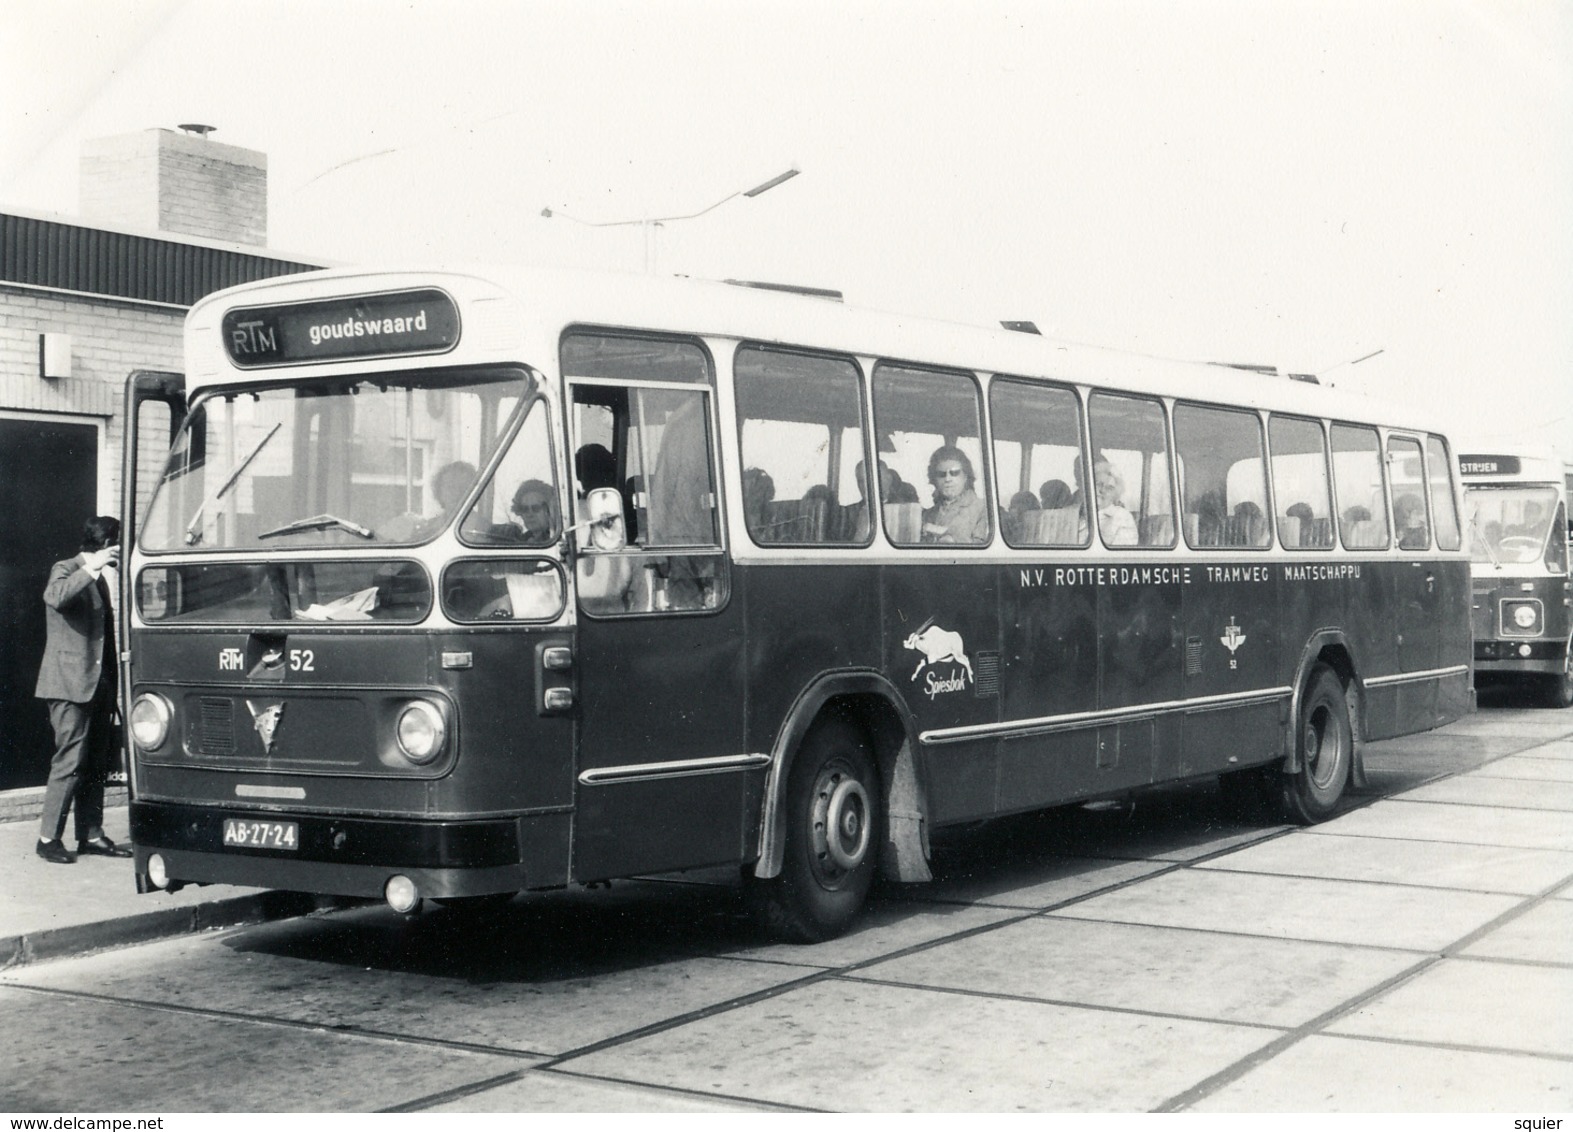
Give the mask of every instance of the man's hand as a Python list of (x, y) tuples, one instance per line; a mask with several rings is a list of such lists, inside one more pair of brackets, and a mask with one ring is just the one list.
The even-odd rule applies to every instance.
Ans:
[(109, 546), (97, 551), (84, 552), (84, 568), (97, 578), (107, 566), (118, 565), (119, 549), (118, 544)]

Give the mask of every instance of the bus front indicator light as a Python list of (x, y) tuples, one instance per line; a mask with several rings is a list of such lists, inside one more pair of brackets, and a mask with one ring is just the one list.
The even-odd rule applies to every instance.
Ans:
[(142, 693), (133, 703), (128, 720), (131, 737), (139, 749), (147, 751), (155, 750), (163, 745), (168, 736), (174, 711), (165, 697), (152, 693)]
[(412, 913), (420, 907), (421, 899), (418, 888), (412, 879), (401, 874), (391, 877), (385, 884), (385, 899), (392, 910), (402, 914)]
[(442, 714), (436, 706), (424, 700), (415, 700), (406, 705), (399, 713), (395, 730), (398, 746), (405, 758), (419, 766), (434, 760), (442, 750), (446, 728)]
[(147, 863), (147, 874), (149, 882), (158, 889), (166, 889), (170, 883), (166, 864), (161, 854), (155, 853), (149, 856)]

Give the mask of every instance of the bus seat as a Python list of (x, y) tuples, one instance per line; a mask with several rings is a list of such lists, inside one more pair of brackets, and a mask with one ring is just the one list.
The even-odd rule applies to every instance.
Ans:
[(1383, 547), (1386, 542), (1386, 532), (1385, 523), (1380, 520), (1369, 519), (1352, 521), (1346, 524), (1345, 543), (1350, 549), (1370, 549)]
[(753, 533), (760, 543), (785, 543), (792, 544), (824, 542), (828, 508), (822, 498), (807, 498), (800, 500), (781, 500), (764, 504), (762, 524)]
[(1277, 518), (1280, 542), (1286, 547), (1297, 547), (1310, 545), (1306, 540), (1309, 536), (1309, 531), (1299, 516), (1295, 516), (1280, 514)]
[(1332, 522), (1330, 518), (1323, 517), (1314, 519), (1307, 541), (1302, 541), (1301, 545), (1322, 548), (1328, 548), (1333, 546), (1333, 539)]
[(904, 544), (914, 544), (919, 542), (922, 522), (922, 507), (920, 503), (888, 503), (883, 506), (884, 520), (889, 538), (894, 542)]
[(1174, 527), (1172, 516), (1167, 514), (1143, 516), (1139, 522), (1139, 544), (1145, 546), (1165, 546), (1172, 545), (1174, 538)]
[(1023, 519), (1024, 535), (1023, 542), (1035, 545), (1078, 545), (1083, 541), (1079, 506), (1072, 506), (1048, 509), (1027, 514)]

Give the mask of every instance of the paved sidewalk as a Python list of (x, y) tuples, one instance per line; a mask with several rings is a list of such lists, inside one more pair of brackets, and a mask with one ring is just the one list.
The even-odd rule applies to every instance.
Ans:
[[(30, 816), (0, 822), (0, 863), (6, 879), (0, 885), (0, 969), (189, 932), (273, 919), (308, 912), (315, 906), (311, 897), (230, 886), (188, 887), (177, 893), (137, 894), (131, 860), (87, 856), (70, 865), (51, 864), (36, 857), (37, 818)], [(128, 809), (123, 805), (105, 807), (105, 833), (120, 844), (129, 844)], [(74, 850), (74, 832), (68, 820), (65, 844)]]

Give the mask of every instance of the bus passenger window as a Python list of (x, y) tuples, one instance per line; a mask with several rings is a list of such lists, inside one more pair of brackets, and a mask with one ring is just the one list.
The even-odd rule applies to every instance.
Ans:
[(1392, 481), (1394, 526), (1397, 544), (1400, 549), (1413, 550), (1428, 549), (1431, 545), (1425, 491), (1425, 476), (1419, 441), (1406, 437), (1390, 436), (1388, 444), (1388, 464)]
[(1330, 549), (1334, 546), (1330, 482), (1322, 425), (1316, 421), (1275, 415), (1269, 425), (1273, 485), (1278, 508), (1277, 525), (1280, 544), (1289, 549)]
[(1382, 451), (1376, 429), (1334, 423), (1331, 429), (1334, 478), (1340, 512), (1339, 533), (1344, 546), (1349, 549), (1385, 549), (1389, 543), (1386, 497), (1384, 486)]
[[(976, 381), (969, 375), (879, 363), (874, 370), (873, 397), (881, 470), (881, 513), (887, 537), (896, 545), (984, 545), (990, 540), (993, 523), (988, 501), (982, 445), (981, 412)], [(927, 484), (926, 492), (919, 492), (910, 485)], [(894, 476), (885, 484), (887, 466)]]
[(761, 545), (867, 545), (870, 540), (872, 505), (863, 478), (865, 456), (860, 373), (852, 360), (746, 345), (739, 348), (734, 363), (740, 443), (745, 468), (743, 487), (745, 524), (752, 540)]
[(1452, 476), (1453, 463), (1444, 440), (1436, 436), (1429, 436), (1426, 441), (1426, 458), (1435, 535), (1437, 547), (1442, 550), (1458, 550), (1461, 544), (1460, 526), (1455, 500)]
[(1181, 479), (1183, 524), (1187, 544), (1193, 547), (1225, 547), (1264, 548), (1271, 544), (1271, 533), (1266, 518), (1267, 491), (1262, 431), (1259, 418), (1252, 413), (1183, 404), (1175, 406), (1173, 417), (1177, 452), (1184, 473)]
[(1173, 547), (1176, 541), (1165, 414), (1160, 401), (1095, 392), (1089, 400), (1090, 437), (1094, 453), (1093, 468), (1095, 507), (1100, 537), (1106, 546)]
[(1073, 390), (998, 376), (990, 386), (989, 401), (995, 468), (1002, 496), (1014, 487), (1008, 507), (1001, 510), (1001, 530), (1008, 545), (1016, 547), (1085, 546), (1089, 535), (1080, 493), (1069, 486), (1079, 482), (1083, 443), (1079, 403)]

